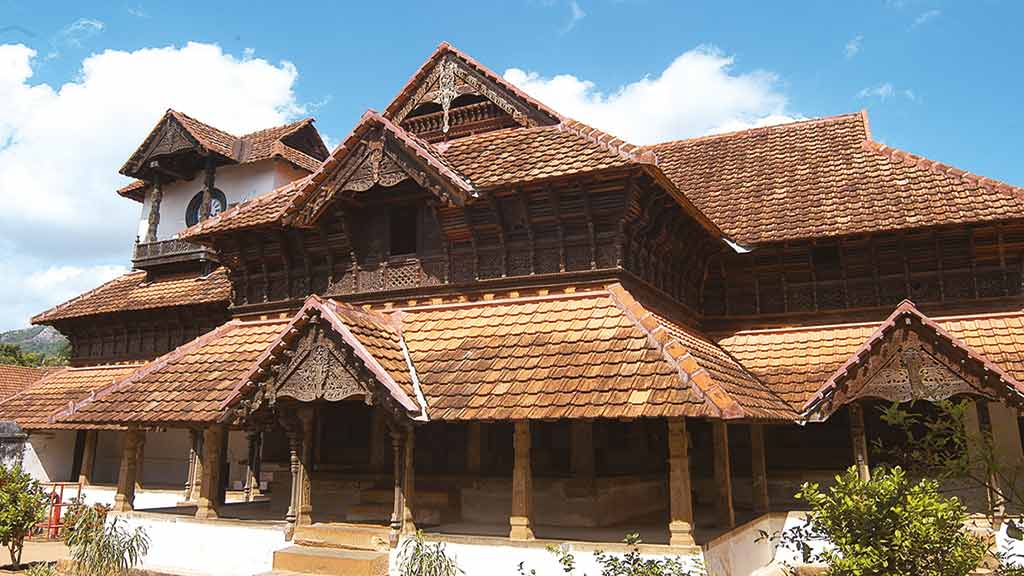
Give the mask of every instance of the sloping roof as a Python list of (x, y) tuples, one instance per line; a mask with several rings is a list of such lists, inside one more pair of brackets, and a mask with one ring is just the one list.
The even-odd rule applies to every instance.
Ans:
[(728, 235), (742, 243), (751, 244), (950, 224), (1019, 218), (1024, 211), (1024, 191), (872, 142), (865, 113), (858, 113), (659, 144), (647, 148), (658, 156), (658, 165), (686, 195)]
[[(764, 330), (751, 330), (716, 336), (717, 343), (739, 361), (748, 370), (794, 407), (800, 410), (881, 326), (882, 322)], [(932, 319), (935, 324), (998, 366), (1017, 381), (1024, 381), (1024, 311), (1015, 313), (939, 318)]]
[(59, 368), (40, 368), (16, 365), (4, 364), (0, 364), (0, 401), (10, 397), (26, 388), (31, 384)]
[(152, 281), (146, 281), (146, 272), (138, 271), (127, 273), (32, 318), (34, 324), (46, 324), (60, 320), (114, 312), (142, 310), (185, 305), (223, 302), (227, 304), (230, 300), (231, 286), (226, 268), (220, 267), (206, 276), (198, 277), (193, 274), (180, 274), (158, 278)]
[(786, 419), (796, 414), (694, 328), (662, 318), (672, 331), (658, 335), (657, 321), (618, 284), (607, 289), (554, 296), (411, 308), (402, 313), (403, 336), (415, 366), (432, 420), (659, 417), (664, 416), (693, 416)]
[[(133, 159), (159, 132), (160, 128), (168, 118), (172, 118), (184, 127), (200, 146), (221, 156), (226, 159), (240, 164), (251, 163), (273, 158), (279, 158), (311, 173), (319, 168), (325, 150), (321, 141), (311, 150), (303, 150), (290, 145), (283, 140), (305, 128), (311, 129), (317, 141), (321, 138), (313, 125), (314, 119), (307, 118), (279, 126), (260, 130), (239, 136), (235, 136), (180, 112), (169, 109), (165, 115), (134, 154)], [(142, 180), (136, 180), (116, 190), (119, 195), (141, 201), (149, 184)]]
[(245, 322), (233, 320), (128, 374), (120, 381), (97, 391), (94, 397), (78, 396), (74, 407), (55, 414), (55, 421), (68, 424), (83, 423), (98, 425), (117, 423), (199, 423), (216, 421), (222, 413), (221, 406), (241, 380), (248, 374), (255, 361), (279, 335), (288, 322), (283, 320)]
[(77, 368), (65, 368), (51, 373), (28, 388), (0, 403), (0, 420), (15, 420), (23, 429), (51, 429), (88, 427), (65, 422), (54, 423), (49, 420), (51, 415), (65, 408), (71, 403), (78, 401), (97, 390), (107, 386), (130, 374), (141, 366), (137, 364), (131, 365), (114, 365)]

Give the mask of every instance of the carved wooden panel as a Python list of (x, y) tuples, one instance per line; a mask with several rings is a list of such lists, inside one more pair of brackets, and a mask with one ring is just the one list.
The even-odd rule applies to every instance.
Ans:
[(349, 350), (345, 350), (318, 328), (314, 328), (302, 337), (294, 352), (278, 370), (278, 377), (271, 384), (274, 398), (288, 398), (303, 402), (311, 402), (317, 400), (338, 401), (357, 396), (364, 396), (370, 404), (372, 395), (361, 366), (361, 361)]
[(900, 346), (890, 358), (884, 367), (877, 372), (859, 389), (846, 396), (850, 399), (865, 398), (878, 398), (894, 402), (907, 402), (913, 400), (937, 401), (961, 394), (977, 394), (977, 390), (964, 379), (945, 366), (918, 345), (912, 343), (906, 346)]

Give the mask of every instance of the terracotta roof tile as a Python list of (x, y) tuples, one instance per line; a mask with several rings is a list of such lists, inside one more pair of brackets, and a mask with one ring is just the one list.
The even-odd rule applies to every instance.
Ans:
[(176, 423), (216, 421), (222, 413), (222, 405), (239, 383), (250, 371), (255, 361), (278, 336), (288, 320), (245, 322), (234, 320), (149, 363), (117, 383), (100, 390), (91, 399), (78, 396), (80, 401), (73, 409), (60, 414), (56, 420), (63, 423), (88, 423), (97, 425), (116, 423)]
[(866, 114), (861, 113), (653, 145), (647, 148), (657, 154), (659, 166), (688, 197), (732, 238), (748, 244), (970, 222), (1019, 218), (1024, 208), (1024, 191), (964, 173), (963, 171), (889, 148), (870, 140)]
[(45, 324), (64, 319), (122, 311), (141, 310), (195, 304), (224, 302), (226, 306), (230, 299), (231, 285), (225, 268), (219, 268), (207, 276), (197, 277), (193, 274), (186, 274), (164, 277), (148, 282), (144, 271), (130, 272), (34, 317), (32, 323)]
[[(716, 337), (718, 344), (792, 406), (799, 410), (875, 332), (882, 323), (873, 323), (821, 326), (789, 329), (744, 331)], [(1024, 313), (1017, 314), (933, 319), (935, 323), (997, 365), (1017, 381), (1024, 381)]]
[(24, 429), (80, 428), (80, 425), (64, 423), (50, 423), (50, 416), (94, 392), (109, 385), (134, 372), (140, 365), (116, 365), (75, 368), (64, 368), (49, 374), (28, 388), (0, 403), (0, 420), (14, 420)]
[(8, 398), (19, 392), (44, 376), (60, 368), (39, 368), (16, 365), (0, 364), (0, 401)]

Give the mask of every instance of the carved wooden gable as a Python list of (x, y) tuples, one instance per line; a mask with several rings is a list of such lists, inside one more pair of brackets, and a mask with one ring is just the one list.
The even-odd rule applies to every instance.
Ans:
[(378, 126), (369, 131), (351, 147), (344, 159), (318, 187), (315, 192), (299, 211), (296, 221), (299, 225), (312, 226), (329, 203), (336, 198), (345, 194), (354, 195), (364, 192), (376, 186), (391, 187), (409, 179), (447, 203), (462, 204), (465, 193), (435, 170), (428, 168), (390, 131)]
[(489, 78), (453, 52), (446, 52), (433, 66), (423, 79), (393, 113), (392, 120), (400, 124), (416, 109), (425, 104), (436, 104), (441, 108), (443, 115), (443, 132), (447, 133), (451, 126), (450, 115), (452, 104), (459, 96), (472, 95), (481, 97), (491, 102), (521, 126), (547, 125), (559, 122), (549, 112), (543, 111), (501, 82)]
[(326, 401), (339, 401), (354, 397), (362, 397), (368, 405), (373, 403), (373, 377), (350, 347), (339, 342), (331, 336), (317, 323), (311, 323), (310, 328), (301, 338), (292, 353), (286, 355), (285, 360), (275, 368), (273, 377), (265, 383), (263, 403), (273, 405), (280, 399), (289, 399), (301, 402)]
[(163, 156), (167, 156), (189, 150), (202, 151), (201, 145), (173, 116), (167, 115), (153, 131), (147, 140), (132, 156), (123, 170), (127, 173), (136, 173), (142, 170), (150, 160)]

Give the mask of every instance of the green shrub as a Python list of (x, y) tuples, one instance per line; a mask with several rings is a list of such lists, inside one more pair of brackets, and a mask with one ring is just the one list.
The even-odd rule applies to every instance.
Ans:
[[(62, 538), (66, 541), (71, 533), (86, 510), (93, 509), (96, 513), (91, 517), (98, 526), (102, 526), (105, 522), (111, 507), (101, 503), (97, 503), (91, 506), (85, 503), (83, 498), (77, 497), (70, 500), (63, 513), (62, 520)], [(97, 526), (90, 526), (94, 530)]]
[[(700, 576), (707, 574), (701, 558), (665, 558), (659, 559), (642, 557), (639, 550), (642, 541), (637, 533), (630, 533), (623, 540), (629, 547), (629, 551), (621, 556), (610, 555), (602, 551), (595, 551), (594, 559), (601, 568), (601, 576)], [(549, 546), (548, 551), (555, 555), (563, 573), (572, 575), (575, 571), (575, 556), (563, 546)], [(522, 576), (537, 576), (536, 569), (527, 570), (521, 562), (518, 567), (518, 573)]]
[(17, 465), (9, 468), (0, 464), (0, 544), (8, 548), (12, 565), (15, 569), (19, 568), (25, 538), (30, 535), (35, 526), (44, 519), (49, 507), (49, 498), (38, 481), (34, 480)]
[(431, 544), (424, 541), (422, 531), (418, 531), (413, 537), (406, 540), (403, 544), (398, 559), (400, 576), (456, 576), (463, 573), (453, 558), (449, 557), (442, 542)]
[(148, 553), (150, 541), (144, 529), (140, 527), (130, 530), (121, 517), (104, 523), (106, 512), (96, 507), (85, 507), (79, 514), (74, 526), (70, 528), (66, 541), (69, 547), (77, 576), (124, 576)]
[[(873, 471), (871, 481), (865, 482), (859, 478), (854, 467), (836, 478), (837, 482), (825, 493), (814, 483), (805, 483), (796, 497), (808, 503), (811, 509), (806, 526), (783, 535), (783, 544), (802, 550), (805, 561), (825, 562), (829, 576), (965, 576), (978, 567), (988, 550), (986, 542), (970, 533), (966, 526), (967, 512), (958, 499), (942, 497), (937, 482), (927, 479), (913, 484), (900, 467), (891, 469), (879, 468)], [(808, 540), (825, 540), (833, 546), (817, 554), (811, 552)]]
[(54, 563), (41, 562), (32, 565), (29, 569), (25, 571), (25, 576), (57, 576), (57, 572)]

